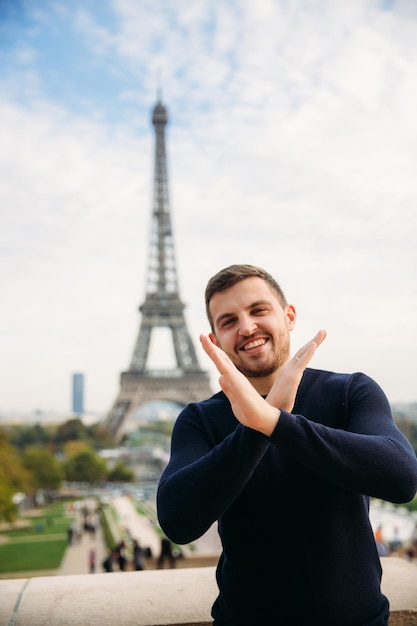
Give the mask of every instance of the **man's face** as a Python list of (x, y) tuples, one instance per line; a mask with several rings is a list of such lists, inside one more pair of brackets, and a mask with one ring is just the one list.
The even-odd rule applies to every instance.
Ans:
[(210, 335), (212, 339), (229, 357), (238, 369), (248, 378), (266, 378), (271, 376), (288, 360), (290, 353), (289, 331), (294, 328), (296, 315), (294, 307), (290, 304), (283, 308), (278, 299), (277, 295), (265, 281), (258, 277), (250, 277), (239, 282), (231, 288), (213, 295), (209, 305), (215, 331)]

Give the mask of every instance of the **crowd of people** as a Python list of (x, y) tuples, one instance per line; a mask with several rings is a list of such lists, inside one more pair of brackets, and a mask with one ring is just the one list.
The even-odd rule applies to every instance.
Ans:
[[(155, 552), (155, 546), (151, 547), (144, 545), (133, 534), (128, 525), (123, 528), (123, 535), (117, 543), (107, 550), (99, 549), (101, 543), (100, 534), (96, 532), (100, 526), (100, 506), (94, 499), (67, 503), (67, 514), (73, 518), (67, 528), (67, 536), (68, 546), (85, 545), (85, 557), (89, 572), (94, 573), (99, 571), (108, 572), (140, 571), (146, 569), (176, 568), (177, 560), (182, 554), (166, 536), (161, 537), (160, 544), (160, 550)], [(84, 539), (87, 535), (92, 539), (84, 544)]]
[(88, 533), (91, 537), (95, 537), (96, 530), (99, 524), (99, 514), (97, 508), (86, 502), (82, 504), (71, 502), (67, 508), (67, 513), (74, 516), (74, 520), (68, 525), (67, 532), (68, 544), (71, 545), (80, 541), (84, 533)]
[(379, 524), (376, 529), (374, 535), (379, 556), (398, 556), (417, 563), (417, 523), (410, 537), (404, 541), (400, 536), (398, 526), (394, 527), (394, 535), (390, 540), (386, 539), (384, 531), (383, 524)]
[[(153, 557), (152, 550), (148, 547), (143, 547), (136, 538), (132, 540), (129, 538), (119, 542), (112, 550), (108, 550), (107, 554), (102, 564), (103, 570), (107, 572), (132, 570), (137, 571), (146, 569), (146, 561)], [(161, 538), (161, 550), (156, 562), (158, 569), (163, 569), (166, 565), (170, 568), (175, 568), (177, 559), (179, 555), (175, 550), (170, 540), (165, 537)]]

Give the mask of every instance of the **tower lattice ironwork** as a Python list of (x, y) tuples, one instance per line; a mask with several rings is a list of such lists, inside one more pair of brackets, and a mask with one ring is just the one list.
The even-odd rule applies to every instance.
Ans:
[[(156, 132), (155, 155), (154, 191), (150, 248), (145, 302), (139, 307), (142, 317), (137, 339), (128, 371), (120, 373), (120, 390), (112, 407), (105, 419), (104, 426), (116, 439), (120, 439), (123, 430), (123, 426), (131, 415), (146, 402), (161, 400), (173, 401), (184, 405), (211, 395), (208, 372), (203, 371), (199, 364), (192, 339), (188, 331), (184, 315), (185, 306), (181, 300), (179, 294), (171, 219), (169, 204), (168, 181), (165, 139), (165, 128), (168, 121), (167, 110), (159, 99), (153, 110), (152, 121)], [(170, 329), (174, 348), (176, 367), (169, 369), (149, 369), (147, 366), (152, 333), (158, 326)]]

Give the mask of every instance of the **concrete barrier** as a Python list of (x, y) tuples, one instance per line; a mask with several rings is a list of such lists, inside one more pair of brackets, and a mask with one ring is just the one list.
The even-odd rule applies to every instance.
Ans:
[[(0, 626), (116, 626), (209, 626), (212, 622), (210, 618), (210, 608), (217, 594), (214, 567), (154, 570), (136, 572), (126, 572), (0, 580)], [(395, 556), (382, 559), (383, 571), (383, 591), (390, 598), (391, 612), (390, 626), (417, 626), (417, 566)]]

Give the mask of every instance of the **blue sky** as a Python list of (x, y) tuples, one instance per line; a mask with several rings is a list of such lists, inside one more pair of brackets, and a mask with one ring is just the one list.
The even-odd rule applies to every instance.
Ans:
[[(251, 262), (265, 267), (281, 282), (288, 299), (298, 308), (298, 323), (293, 335), (294, 351), (324, 326), (329, 335), (311, 365), (337, 371), (365, 371), (379, 382), (392, 402), (417, 401), (414, 356), (417, 351), (416, 315), (417, 153), (417, 6), (414, 0), (344, 2), (280, 0), (170, 0), (0, 0), (0, 178), (1, 380), (0, 413), (70, 409), (70, 375), (77, 370), (86, 374), (86, 408), (105, 414), (118, 391), (119, 373), (128, 367), (140, 321), (138, 307), (145, 298), (147, 257), (149, 250), (154, 140), (151, 113), (160, 88), (168, 111), (167, 146), (171, 205), (181, 297), (186, 305), (185, 315), (203, 367), (213, 371), (198, 345), (198, 334), (207, 330), (203, 301), (205, 281), (220, 268), (234, 262)], [(173, 355), (162, 334), (155, 339), (154, 364), (167, 365)]]

